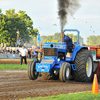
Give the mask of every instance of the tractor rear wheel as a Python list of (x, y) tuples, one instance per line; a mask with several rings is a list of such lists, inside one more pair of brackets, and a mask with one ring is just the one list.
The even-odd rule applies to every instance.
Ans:
[(30, 63), (29, 61), (28, 70), (28, 75), (29, 79), (34, 80), (38, 78), (38, 74), (39, 74), (36, 70), (36, 63), (38, 63), (38, 61), (31, 61)]
[(65, 62), (63, 63), (62, 63), (59, 73), (59, 77), (60, 81), (67, 82), (69, 80), (71, 71), (71, 67), (69, 63)]
[(97, 78), (98, 78), (98, 82), (100, 82), (100, 73), (99, 71)]
[(93, 77), (93, 61), (91, 52), (87, 50), (81, 50), (83, 51), (79, 51), (76, 56), (75, 61), (75, 63), (77, 71), (74, 71), (73, 78), (74, 76), (75, 81), (88, 82), (92, 81)]

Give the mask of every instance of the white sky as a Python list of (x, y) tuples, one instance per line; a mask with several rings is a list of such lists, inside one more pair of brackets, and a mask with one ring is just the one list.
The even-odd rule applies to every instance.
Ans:
[[(5, 10), (6, 10), (14, 8), (16, 12), (20, 10), (26, 11), (26, 12), (32, 19), (34, 24), (33, 25), (34, 28), (38, 28), (39, 30), (41, 35), (53, 35), (55, 31), (56, 32), (60, 32), (60, 25), (57, 12), (58, 11), (57, 6), (57, 0), (0, 0), (0, 7), (5, 14)], [(69, 16), (68, 18), (68, 22), (65, 27), (65, 29), (70, 29), (74, 28), (79, 30), (80, 31), (80, 35), (84, 38), (84, 42), (86, 43), (86, 39), (90, 34), (91, 33), (91, 35), (100, 35), (100, 4), (100, 0), (79, 0), (81, 6), (76, 12), (74, 16)], [(53, 24), (56, 24), (55, 29), (53, 25)], [(75, 20), (72, 19), (75, 18)], [(91, 29), (91, 32), (90, 31)]]

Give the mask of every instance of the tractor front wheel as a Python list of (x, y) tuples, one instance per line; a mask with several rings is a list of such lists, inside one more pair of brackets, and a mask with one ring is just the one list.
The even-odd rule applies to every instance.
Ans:
[(59, 73), (59, 77), (60, 81), (67, 82), (69, 80), (71, 71), (71, 67), (69, 63), (65, 62), (63, 63), (62, 63)]
[(38, 78), (38, 74), (39, 74), (36, 70), (36, 63), (38, 63), (38, 61), (31, 61), (30, 63), (29, 61), (28, 70), (28, 75), (29, 79), (34, 80)]

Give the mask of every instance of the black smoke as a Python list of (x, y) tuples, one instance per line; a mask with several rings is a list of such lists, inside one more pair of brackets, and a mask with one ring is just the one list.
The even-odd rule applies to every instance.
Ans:
[(80, 6), (79, 2), (78, 1), (80, 0), (58, 0), (58, 15), (60, 20), (61, 28), (61, 32), (62, 32), (64, 27), (67, 22), (67, 19), (68, 15), (74, 16), (72, 15), (74, 15), (76, 11)]

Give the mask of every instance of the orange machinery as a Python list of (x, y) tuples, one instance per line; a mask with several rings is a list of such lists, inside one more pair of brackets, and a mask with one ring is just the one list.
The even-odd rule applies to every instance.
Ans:
[(100, 76), (100, 47), (99, 47), (93, 46), (95, 47), (90, 47), (90, 51), (92, 52), (95, 51), (96, 55), (95, 59), (93, 59), (94, 65), (95, 66), (97, 66), (95, 71), (94, 74), (98, 74), (96, 75)]
[(90, 47), (90, 51), (92, 51), (96, 50), (96, 58), (100, 58), (100, 47), (97, 47), (93, 46), (95, 47)]

